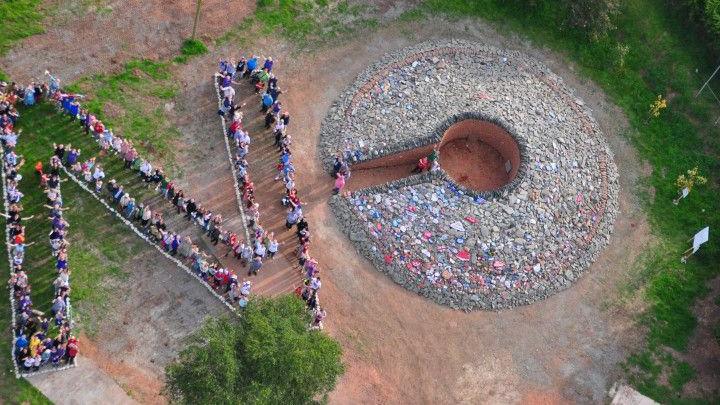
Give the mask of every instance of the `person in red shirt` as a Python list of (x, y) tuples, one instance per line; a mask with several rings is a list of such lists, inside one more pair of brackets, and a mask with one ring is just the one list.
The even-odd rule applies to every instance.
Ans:
[(102, 122), (102, 121), (97, 120), (94, 126), (94, 132), (98, 135), (104, 134), (105, 128)]
[(238, 120), (233, 120), (229, 128), (229, 136), (233, 137), (232, 136), (237, 130), (241, 129), (241, 122)]
[(66, 351), (69, 361), (69, 362), (74, 363), (74, 358), (78, 355), (79, 351), (79, 343), (77, 339), (73, 336), (71, 336), (68, 341), (67, 346), (67, 353)]
[(416, 166), (413, 170), (412, 173), (421, 173), (427, 170), (429, 170), (430, 166), (430, 163), (428, 157), (424, 157), (420, 159), (419, 160)]

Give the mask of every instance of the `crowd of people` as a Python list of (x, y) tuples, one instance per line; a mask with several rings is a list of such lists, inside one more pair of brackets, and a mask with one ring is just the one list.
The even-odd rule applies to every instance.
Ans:
[[(145, 202), (136, 201), (126, 187), (114, 179), (105, 182), (106, 173), (94, 156), (84, 161), (80, 159), (81, 151), (69, 145), (55, 144), (53, 154), (49, 164), (53, 170), (64, 165), (79, 178), (85, 181), (95, 193), (113, 202), (121, 215), (133, 222), (165, 251), (172, 255), (178, 255), (188, 262), (195, 273), (219, 294), (242, 307), (247, 304), (251, 289), (251, 282), (247, 281), (241, 283), (235, 273), (205, 253), (188, 236), (182, 237), (179, 232), (168, 229), (162, 212)], [(89, 135), (100, 145), (102, 153), (115, 155), (124, 160), (124, 168), (137, 172), (140, 181), (159, 192), (186, 220), (200, 227), (215, 246), (221, 241), (239, 256), (245, 248), (237, 234), (222, 228), (222, 215), (211, 212), (194, 199), (185, 196), (184, 192), (165, 176), (162, 168), (153, 166), (151, 162), (140, 157), (132, 142), (116, 135), (91, 113), (81, 107), (75, 95), (58, 91), (54, 99), (61, 111), (76, 119)], [(37, 164), (36, 169), (42, 170), (42, 164)], [(274, 240), (270, 234), (268, 245)]]
[(253, 56), (237, 63), (221, 62), (220, 86), (223, 96), (221, 114), (231, 117), (228, 134), (234, 141), (236, 148), (236, 167), (243, 201), (249, 214), (248, 226), (253, 240), (247, 241), (233, 232), (223, 229), (221, 216), (206, 209), (165, 176), (162, 168), (141, 157), (131, 141), (116, 135), (80, 103), (83, 96), (63, 91), (57, 79), (47, 71), (48, 83), (32, 83), (28, 86), (0, 83), (0, 123), (6, 195), (10, 260), (14, 269), (9, 282), (16, 302), (15, 349), (17, 364), (26, 371), (37, 371), (45, 364), (58, 365), (74, 362), (79, 350), (78, 341), (71, 333), (69, 314), (70, 275), (67, 234), (69, 226), (63, 215), (64, 208), (60, 188), (60, 172), (65, 168), (90, 185), (98, 195), (104, 194), (116, 204), (119, 213), (134, 222), (168, 253), (185, 258), (195, 272), (217, 292), (242, 307), (247, 304), (252, 286), (250, 281), (239, 282), (237, 274), (201, 251), (191, 239), (167, 228), (161, 212), (142, 202), (137, 202), (114, 178), (106, 182), (104, 169), (95, 157), (81, 159), (82, 150), (71, 145), (56, 144), (47, 168), (39, 161), (34, 167), (46, 195), (52, 230), (48, 235), (57, 273), (53, 286), (55, 293), (49, 316), (34, 309), (30, 298), (31, 288), (23, 263), (25, 251), (33, 243), (25, 243), (25, 228), (21, 221), (32, 219), (22, 217), (22, 194), (17, 185), (21, 178), (17, 170), (26, 162), (14, 150), (21, 133), (14, 128), (19, 116), (14, 104), (21, 102), (30, 107), (45, 98), (56, 103), (59, 111), (67, 115), (98, 143), (103, 153), (117, 155), (123, 160), (127, 169), (136, 171), (141, 180), (156, 190), (175, 207), (178, 213), (202, 228), (214, 244), (221, 242), (228, 246), (227, 256), (231, 254), (247, 267), (249, 275), (257, 275), (263, 266), (263, 261), (275, 257), (280, 247), (274, 234), (263, 229), (246, 158), (249, 152), (250, 136), (243, 128), (241, 107), (233, 103), (235, 94), (232, 85), (245, 77), (260, 96), (260, 109), (265, 115), (266, 128), (272, 131), (278, 151), (277, 180), (285, 183), (285, 192), (279, 202), (288, 207), (286, 226), (288, 230), (294, 229), (298, 240), (298, 263), (304, 276), (303, 285), (296, 288), (296, 294), (306, 302), (313, 315), (312, 328), (321, 328), (326, 312), (319, 305), (318, 293), (322, 284), (317, 263), (309, 254), (310, 231), (295, 184), (295, 169), (290, 148), (292, 139), (287, 130), (290, 123), (290, 114), (283, 110), (279, 97), (282, 92), (272, 71), (273, 61), (267, 57), (261, 66), (257, 57)]
[(72, 323), (70, 319), (70, 272), (68, 258), (66, 234), (69, 226), (62, 213), (64, 209), (60, 187), (60, 178), (57, 172), (41, 173), (40, 184), (46, 195), (52, 231), (48, 234), (57, 276), (53, 283), (54, 295), (49, 315), (34, 308), (31, 296), (32, 288), (23, 265), (26, 251), (34, 242), (27, 243), (23, 221), (32, 220), (33, 216), (23, 217), (22, 193), (17, 187), (22, 178), (18, 171), (25, 163), (24, 159), (16, 153), (15, 149), (21, 133), (14, 128), (20, 115), (14, 106), (20, 99), (27, 105), (32, 105), (44, 97), (52, 96), (55, 89), (44, 84), (40, 85), (33, 83), (28, 87), (17, 86), (13, 83), (9, 85), (3, 82), (0, 87), (0, 140), (2, 144), (5, 199), (7, 209), (5, 214), (8, 249), (11, 268), (11, 276), (8, 282), (14, 301), (14, 352), (16, 364), (25, 372), (35, 372), (46, 366), (57, 366), (74, 363), (79, 350), (78, 340), (72, 335)]
[[(237, 103), (235, 99), (236, 92), (233, 85), (240, 85), (243, 80), (247, 81), (259, 96), (260, 111), (264, 116), (265, 129), (271, 132), (278, 155), (277, 174), (274, 180), (283, 182), (285, 191), (278, 202), (287, 207), (286, 228), (291, 231), (294, 227), (298, 241), (297, 254), (298, 262), (304, 277), (302, 286), (297, 287), (296, 292), (306, 303), (313, 312), (313, 327), (321, 328), (326, 313), (318, 304), (318, 293), (322, 284), (318, 264), (310, 255), (310, 232), (309, 225), (303, 213), (303, 203), (298, 194), (295, 181), (295, 169), (291, 147), (292, 137), (288, 130), (290, 123), (290, 113), (284, 109), (279, 97), (284, 92), (279, 85), (279, 79), (273, 72), (274, 62), (271, 57), (264, 58), (264, 62), (254, 54), (248, 58), (242, 57), (237, 60), (221, 60), (218, 67), (217, 84), (222, 98), (218, 113), (226, 118), (229, 122), (226, 135), (234, 141), (235, 149), (234, 163), (243, 203), (249, 213), (248, 225), (253, 231), (257, 246), (259, 237), (264, 232), (259, 222), (259, 204), (255, 198), (255, 186), (248, 168), (247, 158), (252, 138), (243, 125), (243, 104)], [(262, 265), (262, 258), (254, 258), (250, 269), (252, 273), (256, 273), (255, 268)]]

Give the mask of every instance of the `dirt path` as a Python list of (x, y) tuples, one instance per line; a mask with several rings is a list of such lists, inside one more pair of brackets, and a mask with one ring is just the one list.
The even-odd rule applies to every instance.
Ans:
[(399, 153), (360, 163), (351, 167), (351, 175), (347, 182), (344, 191), (350, 192), (369, 187), (383, 184), (410, 176), (415, 168), (419, 159), (428, 155), (431, 151), (431, 147), (421, 147), (404, 151)]
[[(641, 175), (641, 164), (622, 135), (625, 127), (620, 110), (608, 103), (595, 86), (579, 80), (558, 56), (503, 36), (481, 24), (460, 22), (451, 24), (438, 20), (403, 28), (382, 30), (339, 47), (295, 58), (287, 55), (287, 45), (266, 40), (256, 45), (255, 52), (274, 56), (282, 87), (289, 91), (282, 98), (293, 116), (290, 129), (294, 137), (298, 187), (309, 209), (305, 210), (315, 235), (312, 252), (320, 261), (323, 272), (323, 305), (330, 311), (326, 329), (343, 344), (348, 370), (331, 396), (332, 403), (412, 403), (603, 402), (606, 390), (617, 377), (617, 365), (639, 338), (631, 314), (609, 305), (637, 256), (649, 242), (649, 230), (637, 201), (631, 193)], [(586, 276), (570, 289), (543, 302), (510, 311), (462, 313), (436, 305), (395, 285), (356, 254), (352, 245), (339, 231), (326, 202), (333, 184), (317, 160), (317, 135), (327, 107), (361, 70), (387, 52), (427, 39), (458, 37), (521, 50), (543, 61), (577, 90), (579, 95), (592, 107), (616, 155), (621, 175), (621, 212), (611, 244)], [(257, 131), (252, 128), (253, 142), (250, 162), (253, 177), (267, 180), (277, 154), (265, 148), (272, 140), (257, 140)], [(180, 73), (186, 83), (204, 83), (213, 71), (215, 59), (236, 50), (227, 48), (193, 62)], [(189, 162), (197, 174), (188, 176), (188, 182), (199, 186), (206, 177), (199, 168), (227, 166), (221, 153), (204, 155), (202, 162)], [(277, 196), (271, 183), (267, 183), (270, 199), (263, 196), (264, 216), (272, 218)], [(216, 122), (207, 127), (193, 125), (182, 130), (186, 137), (207, 137), (207, 128), (216, 131)], [(212, 108), (195, 111), (198, 120), (217, 119)], [(204, 88), (199, 94), (188, 90), (182, 97), (192, 100), (207, 92)], [(224, 204), (230, 204), (232, 194), (226, 190), (215, 190), (223, 195)], [(250, 111), (260, 105), (257, 100), (245, 107)]]

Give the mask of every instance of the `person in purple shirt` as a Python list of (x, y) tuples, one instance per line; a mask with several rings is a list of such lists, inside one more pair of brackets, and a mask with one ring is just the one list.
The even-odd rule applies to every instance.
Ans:
[(89, 111), (86, 111), (84, 126), (85, 133), (87, 136), (90, 132), (91, 125), (93, 116), (92, 115)]
[(52, 349), (50, 358), (51, 362), (55, 365), (59, 364), (60, 360), (65, 356), (65, 350), (64, 345), (62, 345), (53, 350)]
[(222, 83), (221, 87), (227, 87), (231, 85), (232, 83), (232, 76), (226, 74), (226, 75), (223, 76)]

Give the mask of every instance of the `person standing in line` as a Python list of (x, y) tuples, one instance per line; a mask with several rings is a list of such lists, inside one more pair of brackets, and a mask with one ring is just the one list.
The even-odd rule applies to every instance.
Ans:
[(302, 209), (299, 207), (293, 207), (288, 210), (288, 212), (286, 220), (286, 227), (287, 229), (291, 229), (298, 221), (302, 216)]
[(261, 101), (262, 101), (262, 106), (261, 111), (262, 113), (266, 113), (273, 104), (274, 101), (272, 97), (269, 93), (265, 92), (266, 93), (263, 93)]
[(335, 185), (333, 190), (333, 194), (339, 194), (345, 186), (345, 177), (346, 176), (341, 173), (337, 173), (336, 176)]
[(248, 272), (248, 276), (253, 275), (257, 275), (260, 270), (262, 267), (262, 258), (259, 256), (255, 256), (250, 263), (249, 271)]

